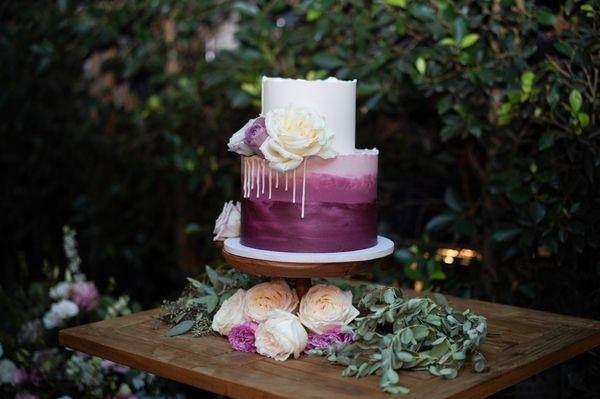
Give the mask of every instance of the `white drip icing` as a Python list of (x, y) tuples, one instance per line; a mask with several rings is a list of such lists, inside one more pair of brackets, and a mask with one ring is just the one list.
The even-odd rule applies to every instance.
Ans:
[(261, 168), (260, 161), (258, 161), (256, 177), (256, 198), (259, 198), (260, 194), (260, 170)]
[(304, 218), (305, 214), (305, 202), (306, 182), (306, 170), (308, 161), (308, 157), (304, 162), (303, 169), (303, 175), (302, 190), (301, 211), (301, 218)]
[(244, 156), (242, 159), (243, 178), (243, 188), (242, 186), (243, 194), (243, 198), (246, 198), (247, 193), (246, 192), (247, 174), (246, 162), (247, 160)]
[(269, 168), (269, 193), (268, 198), (271, 199), (272, 195), (272, 170), (273, 169)]
[(285, 176), (285, 191), (288, 191), (288, 175), (287, 171), (284, 172)]
[(296, 201), (296, 169), (294, 169), (293, 172), (293, 202), (295, 205)]
[(265, 192), (265, 167), (266, 161), (262, 160), (264, 161), (261, 161), (262, 165), (262, 189), (261, 193), (264, 194)]
[(278, 189), (279, 185), (279, 172), (276, 172), (276, 177), (275, 188)]
[(250, 181), (251, 179), (251, 190), (255, 189), (254, 188), (254, 164), (255, 159), (253, 157), (251, 160)]

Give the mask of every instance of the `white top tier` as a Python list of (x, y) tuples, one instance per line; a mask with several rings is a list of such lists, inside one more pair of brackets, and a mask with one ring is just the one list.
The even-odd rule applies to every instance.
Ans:
[(348, 81), (342, 81), (335, 78), (329, 78), (325, 80), (313, 80), (291, 79), (263, 77), (262, 84), (262, 115), (273, 109), (286, 107), (291, 104), (299, 106), (311, 107), (319, 112), (324, 118), (329, 129), (334, 132), (333, 147), (339, 154), (352, 153), (355, 149), (356, 85), (356, 80)]

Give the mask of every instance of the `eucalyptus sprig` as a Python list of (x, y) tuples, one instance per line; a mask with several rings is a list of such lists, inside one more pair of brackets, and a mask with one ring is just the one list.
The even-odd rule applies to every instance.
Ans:
[(188, 284), (178, 299), (173, 301), (165, 301), (158, 319), (173, 326), (164, 334), (168, 336), (180, 335), (190, 331), (196, 336), (204, 336), (212, 334), (211, 324), (213, 315), (220, 305), (240, 288), (246, 288), (258, 282), (257, 278), (231, 269), (221, 272), (206, 265), (204, 274), (198, 279), (188, 278)]
[(456, 377), (465, 360), (470, 359), (476, 372), (482, 372), (485, 368), (485, 357), (477, 350), (486, 336), (487, 324), (485, 317), (476, 315), (467, 310), (461, 312), (449, 306), (444, 297), (438, 294), (435, 301), (427, 297), (422, 297), (405, 300), (399, 290), (389, 287), (368, 286), (356, 304), (362, 313), (349, 327), (355, 334), (355, 343), (330, 350), (328, 360), (347, 367), (341, 375), (359, 378), (371, 375), (380, 375), (380, 387), (387, 393), (408, 393), (409, 389), (399, 384), (400, 378), (397, 370), (403, 369), (418, 370), (426, 370), (435, 375), (451, 379)]

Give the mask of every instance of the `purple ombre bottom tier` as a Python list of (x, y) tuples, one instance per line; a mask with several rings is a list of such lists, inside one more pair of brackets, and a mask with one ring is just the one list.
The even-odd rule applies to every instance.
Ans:
[(258, 157), (242, 158), (242, 194), (241, 243), (246, 246), (259, 249), (287, 252), (318, 253), (352, 251), (371, 247), (377, 244), (377, 150), (358, 150), (354, 153), (327, 160), (312, 156), (294, 171), (279, 173), (269, 168), (266, 161)]

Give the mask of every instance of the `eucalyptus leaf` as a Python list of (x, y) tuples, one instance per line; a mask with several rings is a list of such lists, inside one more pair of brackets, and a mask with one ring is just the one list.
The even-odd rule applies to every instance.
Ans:
[(170, 329), (165, 332), (165, 336), (170, 337), (171, 337), (183, 334), (191, 330), (195, 323), (195, 321), (193, 320), (185, 320), (170, 328)]

